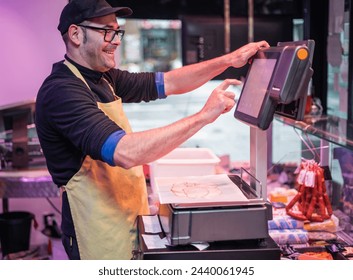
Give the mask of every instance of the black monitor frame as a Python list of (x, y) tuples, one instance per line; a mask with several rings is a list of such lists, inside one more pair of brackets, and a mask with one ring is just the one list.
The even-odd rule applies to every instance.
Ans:
[[(278, 50), (267, 49), (267, 50), (259, 52), (254, 56), (243, 86), (242, 92), (238, 101), (234, 116), (242, 121), (251, 125), (266, 129), (268, 123), (272, 120), (277, 104), (277, 102), (272, 98), (270, 96), (268, 89), (270, 87), (272, 75), (276, 68), (281, 54)], [(262, 65), (271, 59), (272, 62), (272, 71), (267, 80), (261, 79), (258, 71), (262, 71), (267, 70)], [(255, 84), (255, 81), (259, 81), (260, 80), (261, 84)], [(259, 87), (262, 87), (261, 93), (259, 95)]]
[(251, 61), (253, 61), (250, 67), (239, 99), (234, 113), (234, 117), (252, 126), (265, 130), (270, 126), (279, 103), (288, 104), (303, 96), (303, 89), (306, 89), (313, 72), (311, 68), (312, 50), (311, 52), (305, 44), (287, 44), (282, 46), (272, 47), (258, 51)]

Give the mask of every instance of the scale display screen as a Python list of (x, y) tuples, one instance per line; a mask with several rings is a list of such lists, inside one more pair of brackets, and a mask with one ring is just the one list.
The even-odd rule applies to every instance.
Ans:
[(267, 91), (277, 60), (275, 59), (254, 59), (252, 63), (252, 71), (250, 71), (245, 85), (243, 91), (247, 91), (247, 94), (242, 95), (237, 104), (237, 111), (245, 113), (252, 117), (257, 118), (259, 117), (260, 110), (263, 103), (265, 99)]
[(271, 83), (276, 71), (278, 62), (282, 52), (276, 48), (268, 48), (257, 53), (253, 58), (242, 89), (235, 111), (234, 116), (238, 119), (252, 126), (259, 127), (263, 129), (267, 129), (268, 125), (272, 121), (274, 112), (276, 107), (276, 103), (270, 96), (269, 92), (271, 87)]
[(313, 45), (312, 41), (308, 41), (308, 45), (303, 42), (295, 42), (283, 43), (283, 45), (263, 49), (258, 51), (253, 58), (248, 72), (234, 113), (234, 117), (247, 124), (264, 130), (268, 129), (273, 119), (279, 104), (287, 104), (300, 98), (306, 93), (306, 89), (313, 72), (311, 68), (311, 60)]

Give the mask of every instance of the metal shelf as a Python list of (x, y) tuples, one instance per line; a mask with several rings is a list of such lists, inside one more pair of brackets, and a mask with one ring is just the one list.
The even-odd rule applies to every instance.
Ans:
[(0, 198), (36, 197), (59, 197), (59, 191), (57, 187), (53, 182), (49, 173), (46, 169), (27, 169), (25, 170), (13, 170), (9, 171), (3, 170), (0, 171)]

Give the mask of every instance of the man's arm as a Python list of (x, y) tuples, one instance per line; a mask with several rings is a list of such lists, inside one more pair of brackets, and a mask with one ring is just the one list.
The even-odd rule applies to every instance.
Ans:
[(247, 64), (249, 59), (261, 48), (269, 47), (269, 44), (265, 41), (260, 41), (258, 42), (253, 42), (243, 46), (236, 50), (230, 53), (213, 59), (172, 70), (164, 74), (164, 86), (166, 95), (185, 93), (193, 90), (199, 87), (224, 71), (228, 68), (231, 67), (239, 68)]
[(237, 85), (241, 83), (237, 80), (229, 79), (223, 82), (216, 88), (212, 92), (203, 108), (197, 113), (166, 126), (141, 132), (129, 133), (122, 137), (115, 148), (114, 155), (114, 163), (118, 166), (129, 169), (134, 166), (148, 163), (158, 159), (179, 146), (206, 125), (213, 122), (222, 114), (230, 111), (235, 106), (235, 93), (226, 90), (231, 85)]

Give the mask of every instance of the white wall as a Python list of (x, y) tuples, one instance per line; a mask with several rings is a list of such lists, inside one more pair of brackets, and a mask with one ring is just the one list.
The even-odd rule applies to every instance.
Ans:
[(0, 58), (1, 64), (0, 71), (0, 106), (18, 102), (25, 100), (35, 99), (38, 90), (44, 78), (50, 73), (53, 62), (63, 59), (65, 49), (59, 32), (57, 28), (60, 12), (68, 0), (33, 0), (29, 1), (17, 0), (0, 0), (0, 20), (1, 36), (2, 40), (0, 50)]
[[(59, 60), (63, 59), (65, 51), (64, 45), (57, 27), (61, 11), (68, 0), (32, 0), (28, 1), (20, 0), (0, 0), (0, 25), (1, 31), (0, 60), (1, 64), (0, 71), (0, 106), (11, 104), (26, 100), (35, 99), (38, 90), (45, 77), (50, 73), (53, 63)], [(43, 214), (51, 213), (55, 213), (57, 220), (60, 224), (60, 215), (56, 213), (46, 199), (38, 198), (18, 198), (9, 200), (9, 211), (21, 210), (31, 212), (36, 215), (36, 219), (39, 224), (38, 230), (32, 229), (31, 244), (40, 244), (47, 241), (46, 237), (39, 232), (44, 228), (42, 218)], [(51, 199), (56, 206), (60, 208), (60, 202), (58, 198)], [(0, 208), (2, 204), (0, 200)]]

